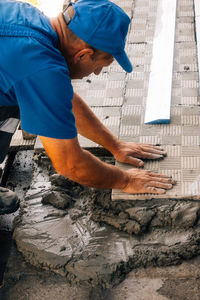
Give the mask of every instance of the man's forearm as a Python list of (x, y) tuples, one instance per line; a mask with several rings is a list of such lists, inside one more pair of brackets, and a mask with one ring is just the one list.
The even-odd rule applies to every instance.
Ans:
[(82, 150), (82, 153), (78, 160), (73, 162), (73, 168), (63, 164), (62, 170), (57, 169), (57, 173), (58, 172), (74, 181), (87, 186), (98, 188), (107, 188), (124, 189), (128, 182), (128, 174), (124, 171), (119, 168), (112, 165), (106, 164), (86, 150)]
[(152, 193), (161, 194), (165, 193), (165, 189), (171, 189), (174, 183), (171, 179), (166, 176), (162, 175), (158, 175), (154, 173), (149, 173), (144, 170), (135, 169), (131, 169), (127, 171), (124, 171), (115, 166), (106, 164), (101, 161), (87, 151), (83, 150), (80, 160), (73, 162), (74, 166), (71, 168), (67, 167), (62, 168), (62, 171), (57, 170), (58, 172), (74, 181), (87, 186), (98, 188), (120, 189), (121, 190), (128, 193)]
[(95, 115), (89, 107), (83, 100), (82, 98), (75, 93), (74, 92), (73, 106), (73, 110), (76, 120), (76, 125), (79, 133), (85, 137), (101, 145), (105, 148), (111, 152), (113, 151), (117, 143), (117, 139), (103, 124)]
[(115, 166), (106, 164), (87, 151), (80, 148), (77, 138), (66, 140), (44, 137), (40, 137), (46, 151), (58, 173), (71, 179), (81, 184), (93, 187), (102, 188), (111, 188), (120, 189), (128, 193), (164, 193), (166, 189), (172, 188), (173, 181), (166, 176), (152, 173), (138, 169), (131, 169), (127, 171), (122, 170)]

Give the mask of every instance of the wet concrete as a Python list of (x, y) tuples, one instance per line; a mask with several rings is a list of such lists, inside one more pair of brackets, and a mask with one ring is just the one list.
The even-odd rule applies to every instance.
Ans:
[[(177, 264), (200, 254), (199, 203), (190, 201), (137, 201), (124, 201), (119, 202), (111, 201), (111, 191), (91, 189), (81, 186), (55, 174), (47, 157), (43, 154), (34, 155), (34, 162), (32, 182), (24, 200), (21, 204), (21, 212), (15, 220), (14, 236), (18, 249), (29, 263), (39, 268), (52, 271), (66, 278), (68, 282), (79, 286), (84, 285), (95, 288), (99, 286), (103, 289), (111, 288), (125, 279), (126, 275), (135, 268), (153, 266), (164, 266)], [(63, 202), (59, 208), (60, 199), (68, 200), (67, 207), (63, 208)], [(45, 197), (54, 194), (54, 201), (47, 202), (50, 197)], [(59, 195), (59, 201), (55, 206), (56, 195)], [(113, 163), (112, 158), (107, 158), (107, 162)]]
[(11, 254), (8, 262), (4, 279), (4, 285), (0, 292), (0, 299), (7, 300), (26, 300), (24, 299), (36, 300), (45, 299), (43, 300), (56, 299), (61, 300), (65, 299), (74, 300), (136, 300), (149, 300), (153, 299), (158, 300), (164, 300), (168, 299), (173, 300), (197, 300), (200, 296), (199, 279), (200, 261), (199, 257), (183, 263), (177, 266), (161, 267), (136, 268), (128, 274), (125, 280), (117, 286), (108, 290), (103, 290), (97, 287), (96, 289), (90, 287), (73, 285), (69, 285), (65, 278), (54, 273), (38, 269), (26, 263), (13, 244), (11, 250)]
[(114, 226), (120, 230), (136, 235), (144, 233), (154, 229), (163, 228), (170, 230), (173, 229), (179, 229), (183, 228), (186, 229), (193, 228), (199, 225), (200, 202), (187, 200), (177, 201), (176, 199), (172, 200), (164, 200), (158, 199), (143, 201), (121, 201), (119, 202), (110, 200), (110, 195), (103, 193), (100, 191), (96, 191), (96, 193), (93, 197), (93, 219), (97, 221), (102, 221)]
[[(181, 286), (187, 281), (189, 291), (195, 285), (196, 289), (193, 293), (195, 300), (199, 292), (197, 276), (191, 279), (185, 269), (184, 278), (171, 279), (171, 268), (180, 269), (178, 265), (191, 258), (199, 255), (200, 249), (199, 207), (197, 202), (188, 201), (150, 202), (119, 202), (111, 201), (111, 191), (91, 189), (81, 186), (55, 174), (47, 157), (43, 154), (35, 155), (32, 167), (31, 160), (33, 153), (19, 153), (10, 175), (11, 186), (17, 190), (21, 199), (21, 211), (15, 219), (14, 237), (17, 243), (18, 250), (11, 240), (12, 220), (13, 216), (9, 216), (11, 222), (4, 226), (8, 239), (6, 240), (2, 264), (4, 268), (8, 257), (8, 262), (0, 295), (2, 299), (51, 299), (55, 298), (62, 299), (107, 299), (148, 299), (147, 295), (151, 285), (152, 292), (156, 295), (154, 299), (173, 299), (172, 294), (178, 295), (176, 299), (181, 299), (181, 293), (174, 285)], [(53, 202), (49, 204), (42, 204), (45, 194), (55, 192), (68, 197), (71, 201), (66, 208), (52, 206)], [(135, 278), (143, 267), (156, 277), (153, 281), (143, 276)], [(17, 171), (22, 172), (24, 167), (27, 175), (21, 180)], [(135, 224), (141, 229), (134, 234)], [(113, 163), (112, 158), (106, 158), (107, 162)], [(168, 270), (163, 280), (163, 270)], [(155, 273), (159, 265), (160, 275)], [(28, 157), (30, 164), (24, 164)], [(165, 267), (169, 265), (176, 265), (176, 267)], [(1, 241), (5, 241), (3, 234)], [(130, 287), (135, 286), (136, 291)]]
[(104, 295), (102, 293), (100, 289), (93, 290), (93, 289), (83, 286), (72, 286), (61, 276), (54, 273), (38, 269), (25, 262), (24, 258), (20, 254), (17, 250), (16, 245), (12, 242), (9, 259), (7, 264), (6, 271), (4, 275), (4, 282), (3, 286), (0, 291), (0, 299), (5, 300), (23, 300), (27, 299), (32, 300), (38, 300), (42, 299), (46, 300), (50, 299), (56, 299), (60, 300), (64, 299), (75, 300), (98, 299), (104, 299)]
[(159, 267), (151, 268), (144, 268), (136, 269), (130, 273), (124, 281), (110, 292), (110, 296), (106, 300), (148, 300), (168, 300), (166, 299), (175, 300), (197, 300), (200, 298), (199, 277), (199, 267), (200, 261), (199, 257), (186, 262), (184, 262), (178, 266), (172, 266), (163, 268)]
[[(32, 163), (33, 151), (22, 151), (17, 154), (13, 165), (10, 170), (10, 172), (7, 181), (7, 187), (12, 190), (16, 191), (17, 194), (20, 200), (22, 201), (27, 190), (30, 186), (31, 181), (32, 177)], [(0, 215), (0, 246), (1, 244), (0, 251), (0, 285), (2, 282), (3, 276), (8, 258), (9, 257), (12, 243), (13, 223), (14, 218), (19, 214), (19, 210), (16, 212), (11, 214), (5, 215)]]
[(0, 230), (0, 246), (1, 244), (0, 251), (0, 258), (1, 256), (0, 263), (0, 282), (4, 281), (3, 280), (3, 276), (7, 262), (9, 256), (11, 244), (11, 236), (12, 238), (11, 232), (7, 231)]
[[(13, 230), (13, 220), (22, 212), (18, 211), (16, 213), (0, 216), (0, 288), (0, 299), (4, 300), (9, 299), (15, 300), (32, 299), (36, 300), (39, 299), (53, 299), (55, 298), (59, 300), (64, 299), (74, 300), (97, 299), (101, 299), (102, 295), (102, 292), (100, 288), (93, 289), (83, 286), (85, 287), (70, 286), (64, 277), (43, 269), (36, 268), (26, 262), (18, 250), (12, 236)], [(32, 179), (32, 165), (33, 151), (23, 151), (18, 153), (16, 157), (8, 178), (7, 187), (16, 191), (22, 203), (25, 194), (30, 187)]]

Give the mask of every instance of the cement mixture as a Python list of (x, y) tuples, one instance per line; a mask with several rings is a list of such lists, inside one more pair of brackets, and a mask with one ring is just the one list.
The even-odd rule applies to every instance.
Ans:
[[(67, 282), (93, 287), (99, 286), (104, 289), (109, 288), (121, 282), (131, 270), (142, 267), (153, 266), (163, 266), (179, 264), (184, 260), (199, 255), (200, 251), (200, 236), (199, 215), (200, 205), (198, 201), (163, 201), (159, 200), (143, 201), (111, 201), (111, 191), (91, 189), (76, 184), (56, 174), (45, 154), (34, 155), (34, 163), (32, 183), (21, 206), (21, 211), (15, 222), (14, 236), (18, 249), (28, 262), (37, 267), (50, 270), (67, 278)], [(107, 162), (112, 163), (112, 158), (106, 158)]]

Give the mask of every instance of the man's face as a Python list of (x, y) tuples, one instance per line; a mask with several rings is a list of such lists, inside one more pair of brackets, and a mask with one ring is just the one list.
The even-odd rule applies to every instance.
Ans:
[(110, 65), (114, 60), (114, 58), (109, 54), (101, 53), (103, 54), (98, 54), (98, 56), (94, 58), (93, 56), (86, 53), (86, 54), (79, 58), (76, 62), (70, 63), (68, 63), (68, 65), (70, 73), (70, 77), (73, 79), (81, 79), (88, 76), (93, 73), (96, 75), (99, 75), (103, 67), (106, 67)]

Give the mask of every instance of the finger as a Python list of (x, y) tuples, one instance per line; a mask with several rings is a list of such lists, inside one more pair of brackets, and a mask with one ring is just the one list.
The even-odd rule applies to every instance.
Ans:
[(173, 185), (177, 183), (177, 181), (169, 177), (170, 178), (164, 179), (166, 178), (154, 177), (154, 180), (157, 181), (165, 183), (168, 183), (173, 184)]
[(132, 156), (140, 158), (155, 159), (163, 158), (163, 157), (167, 155), (166, 151), (162, 151), (158, 150), (145, 147), (144, 148), (140, 148), (142, 149), (135, 151), (134, 149), (131, 153)]
[(162, 155), (166, 155), (167, 153), (164, 149), (160, 149), (153, 146), (154, 147), (149, 147), (151, 146), (147, 147), (146, 144), (143, 148), (142, 146), (142, 149), (144, 152), (158, 154)]
[[(150, 144), (149, 147), (151, 147), (158, 150), (165, 151), (165, 149), (163, 147)], [(147, 144), (144, 144), (145, 147)]]
[(144, 163), (142, 160), (129, 156), (128, 156), (124, 162), (128, 164), (132, 165), (136, 167), (141, 167), (145, 164)]
[(146, 174), (150, 175), (149, 176), (161, 178), (167, 178), (171, 179), (173, 177), (166, 175), (157, 173), (149, 171), (146, 171)]
[(164, 189), (162, 189), (154, 187), (148, 187), (146, 190), (148, 191), (145, 193), (156, 194), (165, 194), (166, 192), (166, 190)]
[[(144, 159), (159, 159), (164, 157), (164, 154), (158, 154), (151, 152), (146, 152), (142, 151), (137, 155), (140, 157)], [(133, 155), (134, 157), (134, 154)]]
[(165, 189), (169, 190), (167, 189), (172, 189), (173, 185), (168, 183), (166, 183), (155, 181), (150, 181), (147, 185), (151, 187), (153, 187)]
[(138, 145), (142, 147), (146, 147), (155, 149), (163, 151), (165, 151), (165, 149), (163, 147), (154, 145), (153, 144), (149, 144), (145, 143), (146, 144), (142, 143), (138, 143)]
[(157, 181), (165, 183), (173, 184), (173, 185), (177, 183), (176, 181), (169, 177), (170, 178), (166, 178), (160, 177), (162, 178), (158, 177), (153, 177), (154, 181)]
[(177, 181), (171, 178), (173, 177), (169, 176), (171, 177), (162, 174), (152, 173), (148, 172), (150, 173), (145, 175), (149, 175), (154, 178), (154, 181), (159, 181), (164, 182), (168, 183), (167, 182), (174, 185), (178, 182)]

